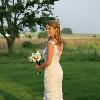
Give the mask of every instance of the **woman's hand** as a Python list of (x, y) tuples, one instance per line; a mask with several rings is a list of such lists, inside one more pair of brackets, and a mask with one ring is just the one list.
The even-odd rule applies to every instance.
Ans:
[(40, 72), (41, 74), (40, 67), (37, 63), (35, 67), (39, 76)]
[(37, 64), (36, 67), (37, 70), (45, 69), (46, 68), (42, 66), (46, 65), (44, 63), (40, 65)]
[(40, 68), (40, 67), (37, 63), (36, 65), (36, 70), (39, 70)]

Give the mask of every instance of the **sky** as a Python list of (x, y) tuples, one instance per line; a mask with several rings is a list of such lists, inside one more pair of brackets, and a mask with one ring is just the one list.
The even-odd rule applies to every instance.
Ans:
[(73, 33), (77, 33), (90, 34), (100, 34), (100, 0), (58, 0), (60, 1), (56, 1), (54, 5), (54, 8), (53, 13), (56, 17), (57, 15), (60, 21), (61, 27), (62, 28), (67, 28), (67, 27), (72, 29)]

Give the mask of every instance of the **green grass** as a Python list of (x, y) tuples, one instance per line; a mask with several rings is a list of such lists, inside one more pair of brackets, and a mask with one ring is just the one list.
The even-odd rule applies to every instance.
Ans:
[[(64, 48), (63, 54), (60, 62), (64, 73), (63, 84), (63, 92), (64, 100), (100, 100), (100, 95), (99, 97), (100, 89), (100, 60), (100, 56), (98, 51), (100, 50), (99, 48), (96, 48), (96, 53), (95, 55), (95, 50), (92, 46), (91, 48), (85, 47), (76, 48), (69, 46), (71, 47), (68, 47)], [(4, 53), (0, 54), (0, 100), (42, 100), (44, 87), (43, 82), (43, 72), (39, 75), (37, 75), (37, 73), (35, 69), (34, 68), (34, 64), (28, 62), (28, 58), (27, 58), (31, 50), (20, 48), (20, 52), (17, 48), (18, 51), (11, 55), (7, 54)]]
[[(16, 64), (18, 63), (14, 64), (16, 63), (10, 63), (8, 64), (2, 64), (0, 67), (0, 97), (1, 97), (4, 99), (2, 99), (0, 98), (0, 100), (1, 100), (5, 99), (3, 100), (41, 100), (41, 98), (43, 87), (43, 80), (42, 82), (43, 72), (39, 77), (33, 67), (33, 64), (22, 63)], [(38, 99), (35, 99), (36, 98)]]
[(62, 64), (62, 65), (64, 72), (63, 88), (64, 94), (64, 100), (100, 100), (100, 95), (99, 97), (100, 89), (100, 71), (99, 73), (100, 67), (100, 62), (90, 62), (86, 61), (84, 62), (67, 62)]
[[(14, 57), (10, 56), (12, 57), (5, 57), (5, 60), (9, 60), (5, 63), (1, 63), (0, 66), (0, 100), (42, 100), (43, 94), (43, 88), (44, 90), (43, 83), (43, 72), (38, 76), (34, 68), (34, 64), (28, 62), (26, 58), (21, 57)], [(100, 95), (99, 97), (100, 89), (100, 71), (99, 73), (100, 67), (100, 62), (86, 61), (66, 61), (66, 58), (65, 60), (61, 60), (61, 64), (64, 72), (63, 86), (64, 100), (100, 100)]]

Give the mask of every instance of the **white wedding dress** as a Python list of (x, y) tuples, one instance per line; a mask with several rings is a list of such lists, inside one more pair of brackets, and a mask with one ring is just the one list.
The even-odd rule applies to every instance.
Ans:
[[(43, 100), (63, 100), (62, 85), (63, 76), (63, 72), (60, 63), (59, 65), (60, 56), (61, 52), (60, 55), (57, 47), (57, 45), (55, 45), (53, 41), (48, 41), (52, 43), (54, 47), (54, 51), (52, 61), (53, 62), (49, 65), (51, 66), (46, 67), (44, 73), (44, 89), (45, 87), (44, 91), (44, 95)], [(45, 58), (46, 60), (47, 56), (47, 46), (44, 50)]]

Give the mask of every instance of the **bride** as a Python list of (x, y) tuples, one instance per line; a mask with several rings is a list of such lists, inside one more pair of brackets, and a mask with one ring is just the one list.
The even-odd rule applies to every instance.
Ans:
[(63, 44), (61, 40), (60, 31), (60, 26), (58, 22), (59, 21), (53, 20), (49, 20), (51, 21), (47, 22), (46, 29), (46, 31), (48, 35), (48, 41), (44, 52), (45, 54), (45, 61), (44, 63), (40, 65), (36, 65), (36, 69), (38, 70), (40, 69), (44, 69), (44, 95), (43, 100), (63, 100), (62, 85), (63, 75), (63, 71), (59, 61), (60, 61), (60, 59), (63, 49)]

